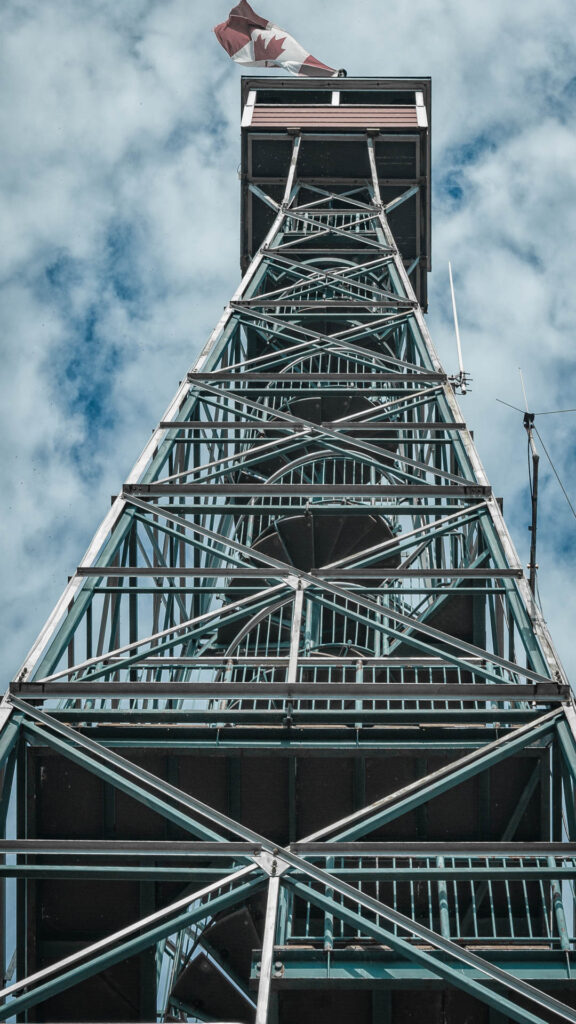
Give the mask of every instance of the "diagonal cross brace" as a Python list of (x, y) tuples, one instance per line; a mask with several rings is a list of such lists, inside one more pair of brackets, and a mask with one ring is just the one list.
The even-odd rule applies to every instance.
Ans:
[[(386, 352), (375, 352), (358, 344), (358, 340), (368, 337), (379, 331), (383, 332), (379, 340), (383, 341), (395, 329), (407, 324), (412, 310), (404, 310), (400, 312), (378, 315), (376, 319), (357, 323), (329, 334), (319, 331), (314, 331), (298, 323), (282, 319), (267, 310), (256, 310), (249, 306), (242, 306), (234, 311), (238, 323), (252, 327), (267, 338), (277, 338), (282, 342), (296, 343), (299, 338), (307, 338), (306, 345), (316, 345), (319, 351), (329, 351), (350, 355), (350, 343), (354, 343), (354, 356), (362, 356), (361, 362), (422, 371), (431, 370), (421, 363), (395, 357)], [(281, 360), (285, 353), (290, 353), (291, 348), (284, 347), (266, 355), (266, 361), (275, 356)], [(231, 364), (231, 368), (252, 364), (265, 359), (261, 356), (241, 363)]]
[[(354, 928), (366, 933), (379, 942), (383, 942), (408, 959), (426, 968), (455, 987), (462, 989), (486, 1004), (500, 1011), (505, 1010), (506, 1014), (520, 1024), (549, 1024), (548, 1020), (521, 1007), (500, 993), (493, 991), (474, 979), (466, 975), (451, 964), (412, 944), (389, 929), (383, 927), (366, 914), (352, 911), (329, 896), (321, 893), (307, 885), (286, 876), (285, 882), (300, 898), (315, 905), (320, 909), (340, 919)], [(563, 1018), (572, 1021), (572, 1016)]]
[[(232, 603), (212, 610), (171, 626), (163, 630), (108, 651), (64, 669), (44, 678), (42, 682), (51, 681), (81, 670), (100, 665), (107, 660), (135, 650), (145, 644), (154, 644), (153, 649), (156, 652), (187, 640), (193, 627), (202, 626), (207, 623), (214, 623), (227, 616), (233, 616), (237, 610), (242, 616), (246, 608), (252, 609), (257, 606), (261, 597), (267, 605), (270, 597), (278, 596), (281, 591), (286, 591), (286, 584), (282, 583), (264, 589)], [(286, 572), (290, 574), (290, 567), (286, 565)], [(158, 643), (165, 638), (170, 638), (164, 643)], [(142, 657), (146, 656), (148, 652), (142, 652)], [(111, 566), (110, 575), (114, 572)], [(103, 671), (109, 671), (108, 667)]]
[[(157, 792), (151, 791), (145, 787), (156, 777), (145, 778), (150, 774), (140, 770), (132, 763), (115, 755), (105, 758), (103, 763), (98, 758), (93, 756), (92, 740), (86, 745), (78, 743), (78, 734), (72, 731), (76, 738), (72, 743), (67, 735), (64, 739), (42, 725), (25, 721), (23, 727), (26, 733), (43, 743), (103, 780), (192, 834), (204, 840), (223, 841), (223, 836), (209, 827), (194, 820), (190, 814), (185, 813), (173, 806)], [(101, 751), (108, 755), (106, 748), (101, 747)], [(153, 786), (152, 790), (160, 790), (159, 786)], [(87, 746), (88, 750), (81, 748)]]
[[(455, 960), (480, 971), (490, 980), (501, 984), (522, 996), (550, 1008), (562, 1018), (576, 1024), (576, 1013), (557, 1000), (541, 992), (533, 986), (494, 966), (482, 958), (373, 898), (299, 856), (284, 848), (281, 853), (281, 859), (290, 868), (303, 873), (324, 887), (352, 900), (356, 905), (361, 906), (370, 913), (381, 917)], [(94, 741), (55, 721), (48, 715), (33, 708), (17, 698), (12, 698), (13, 704), (31, 717), (52, 726), (55, 731), (66, 736), (74, 743), (99, 753), (104, 760), (127, 766), (137, 775), (141, 775), (159, 790), (170, 795), (185, 806), (247, 841), (261, 844), (264, 850), (276, 857), (279, 851), (274, 843), (219, 811), (157, 778), (150, 773), (138, 768)], [(530, 1021), (530, 1017), (523, 1017), (522, 1022)], [(536, 1024), (541, 1024), (540, 1018), (536, 1018)]]
[(556, 709), (542, 717), (450, 763), (403, 788), (306, 837), (302, 842), (314, 842), (332, 835), (331, 842), (353, 841), (406, 813), (527, 747), (536, 740), (553, 733), (556, 724), (562, 715), (562, 709)]
[[(381, 448), (365, 440), (357, 438), (353, 439), (340, 431), (294, 415), (280, 409), (274, 409), (274, 415), (301, 430), (303, 425), (309, 432), (322, 438), (330, 438), (343, 448), (367, 453), (374, 459), (382, 460), (383, 453)], [(193, 384), (197, 390), (222, 398), (241, 400), (244, 405), (269, 413), (269, 407), (254, 399), (249, 399), (243, 395), (241, 390), (224, 392), (218, 387), (205, 381)], [(394, 457), (397, 461), (435, 475), (451, 482), (472, 486), (477, 482), (459, 474), (453, 474), (436, 467), (432, 469), (421, 462), (396, 453)], [(415, 392), (422, 395), (429, 391), (439, 391), (441, 384)], [(405, 400), (404, 396), (396, 402)], [(410, 383), (418, 383), (416, 379)], [(242, 376), (239, 374), (239, 384)], [(391, 406), (396, 403), (387, 403)], [(427, 375), (423, 375), (425, 381)]]
[[(137, 921), (118, 932), (112, 934), (0, 991), (0, 997), (5, 999), (33, 985), (37, 987), (8, 1001), (0, 1009), (0, 1020), (5, 1020), (105, 969), (146, 949), (172, 934), (245, 900), (256, 888), (261, 886), (265, 877), (254, 864), (241, 869), (145, 918)], [(237, 882), (242, 884), (218, 896), (218, 889)], [(198, 905), (198, 901), (208, 897), (208, 901)]]
[[(229, 545), (235, 550), (279, 571), (283, 574), (289, 573), (312, 585), (316, 590), (323, 589), (336, 596), (341, 597), (375, 613), (380, 617), (386, 617), (417, 631), (427, 637), (444, 644), (459, 653), (451, 654), (449, 660), (459, 665), (458, 655), (464, 653), (484, 659), (512, 673), (521, 675), (536, 682), (550, 684), (550, 678), (455, 637), (401, 612), (391, 606), (384, 607), (356, 590), (348, 590), (328, 580), (319, 581), (318, 577), (297, 568), (237, 542), (230, 540)], [(159, 508), (133, 495), (127, 495), (127, 500), (140, 509), (159, 515), (191, 532), (215, 540), (218, 544), (223, 542), (222, 536), (196, 523), (191, 523), (163, 508)], [(424, 649), (428, 650), (428, 646), (421, 644)], [(416, 647), (418, 642), (414, 640)]]
[[(372, 629), (378, 629), (386, 635), (408, 645), (425, 656), (438, 656), (438, 647), (428, 639), (420, 639), (416, 634), (437, 639), (448, 648), (441, 649), (441, 656), (444, 663), (467, 671), (471, 670), (470, 661), (464, 660), (466, 656), (474, 658), (473, 674), (481, 679), (509, 686), (512, 698), (514, 684), (495, 668), (484, 668), (483, 664), (505, 667), (512, 675), (524, 676), (531, 681), (544, 684), (545, 688), (543, 692), (548, 694), (555, 691), (560, 695), (556, 682), (518, 664), (509, 662), (495, 654), (474, 646), (449, 634), (441, 634), (442, 638), (433, 636), (439, 631), (419, 619), (415, 619), (397, 611), (393, 606), (373, 603), (371, 610), (377, 611), (378, 617), (373, 619), (361, 611), (353, 612), (347, 606), (346, 614)], [(347, 602), (368, 610), (369, 602), (359, 590), (344, 591), (327, 580), (314, 577), (316, 583), (315, 592), (310, 591), (310, 598), (328, 609), (342, 613), (342, 605), (322, 595), (322, 589), (335, 593), (337, 597), (344, 597)], [(388, 620), (398, 620), (409, 628), (403, 630), (396, 628)], [(474, 684), (478, 686), (479, 699), (482, 695), (482, 685)], [(379, 617), (385, 621), (378, 623)]]
[[(313, 864), (306, 864), (303, 870), (328, 890), (332, 889), (371, 915), (375, 915), (409, 934), (460, 964), (478, 971), (490, 981), (503, 985), (517, 994), (534, 1002), (539, 1006), (545, 1007), (565, 1020), (576, 1024), (576, 1011), (538, 989), (487, 961), (483, 958), (372, 897), (344, 882)], [(340, 905), (310, 888), (310, 900), (321, 898), (331, 904), (329, 909), (336, 914), (349, 913)], [(407, 942), (405, 952), (413, 959), (423, 952)], [(490, 991), (479, 985), (478, 997), (486, 1001)], [(456, 978), (463, 978), (462, 972), (455, 971), (448, 979), (456, 985)], [(289, 874), (284, 879), (289, 884), (297, 885)], [(365, 926), (377, 927), (369, 917)], [(531, 1017), (515, 1017), (523, 1023)], [(283, 851), (282, 858), (289, 861), (287, 854)], [(386, 932), (391, 936), (397, 941), (395, 933)], [(434, 964), (439, 964), (438, 960), (432, 958)], [(540, 1023), (540, 1018), (535, 1019)]]

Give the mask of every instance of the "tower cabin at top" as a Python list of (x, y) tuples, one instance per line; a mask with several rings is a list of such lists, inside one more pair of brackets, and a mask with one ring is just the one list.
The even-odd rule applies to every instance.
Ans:
[[(390, 79), (356, 78), (302, 80), (260, 76), (242, 78), (242, 163), (241, 266), (244, 273), (273, 222), (276, 210), (266, 197), (281, 203), (292, 153), (292, 136), (300, 132), (302, 139), (298, 160), (299, 182), (349, 194), (371, 177), (370, 154), (365, 143), (367, 133), (372, 139), (380, 194), (391, 228), (419, 302), (425, 310), (427, 303), (427, 273), (431, 268), (430, 225), (430, 128), (431, 80), (427, 78)], [(341, 248), (353, 246), (349, 236), (341, 238)], [(306, 248), (314, 252), (309, 239)]]

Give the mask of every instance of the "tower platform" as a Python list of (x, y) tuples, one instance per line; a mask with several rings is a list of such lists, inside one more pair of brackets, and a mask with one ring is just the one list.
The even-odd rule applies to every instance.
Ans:
[[(302, 134), (299, 158), (299, 182), (329, 185), (336, 191), (361, 184), (372, 176), (365, 141), (367, 131), (372, 137), (381, 200), (388, 208), (388, 220), (420, 304), (427, 309), (426, 273), (431, 269), (430, 180), (431, 79), (343, 78), (311, 81), (256, 77), (242, 79), (242, 140), (241, 267), (246, 269), (273, 222), (274, 212), (249, 185), (253, 185), (279, 202), (282, 197), (290, 163), (294, 132)], [(331, 239), (335, 249), (344, 244), (341, 237)]]

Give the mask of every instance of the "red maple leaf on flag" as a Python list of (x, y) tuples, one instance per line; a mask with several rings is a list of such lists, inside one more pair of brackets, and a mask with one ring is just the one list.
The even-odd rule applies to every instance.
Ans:
[(280, 56), (284, 50), (283, 44), (287, 36), (280, 37), (271, 35), (267, 42), (266, 35), (258, 35), (254, 37), (254, 57), (255, 61), (276, 61)]

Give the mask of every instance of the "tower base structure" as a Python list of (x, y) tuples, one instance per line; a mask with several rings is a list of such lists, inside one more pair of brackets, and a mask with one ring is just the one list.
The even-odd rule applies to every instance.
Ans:
[(217, 1021), (223, 1024), (410, 1024), (545, 1024), (576, 1020), (573, 895), (576, 872), (576, 715), (570, 691), (456, 401), (458, 383), (441, 368), (423, 318), (429, 264), (429, 80), (346, 79), (305, 81), (247, 78), (242, 87), (242, 283), (120, 492), (0, 708), (5, 923), (16, 908), (16, 934), (5, 928), (1, 1021)]

